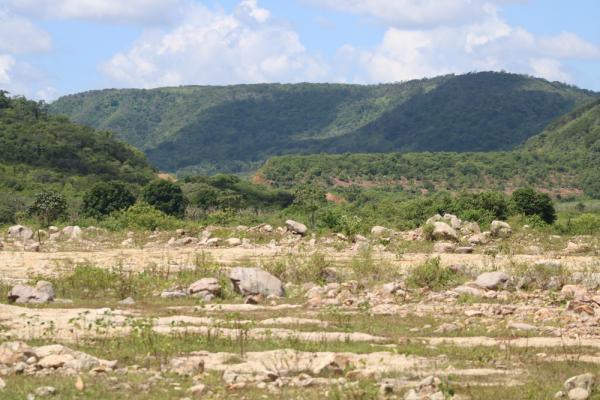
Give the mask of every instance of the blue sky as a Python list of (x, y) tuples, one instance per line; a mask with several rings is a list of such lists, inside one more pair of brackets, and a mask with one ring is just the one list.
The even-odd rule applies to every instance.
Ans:
[(600, 4), (595, 0), (341, 0), (0, 0), (0, 88), (35, 98), (50, 100), (64, 94), (109, 87), (150, 87), (192, 84), (225, 84), (271, 82), (331, 82), (372, 83), (402, 81), (443, 74), (487, 70), (506, 70), (574, 84), (584, 88), (600, 90), (600, 27), (597, 20)]

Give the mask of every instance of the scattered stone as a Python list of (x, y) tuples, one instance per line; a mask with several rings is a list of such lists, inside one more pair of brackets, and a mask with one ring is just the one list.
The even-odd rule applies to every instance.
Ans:
[(482, 233), (474, 234), (467, 239), (468, 242), (473, 245), (484, 245), (490, 243), (491, 239), (491, 233), (489, 232), (484, 232)]
[(524, 331), (532, 331), (538, 329), (534, 326), (529, 324), (523, 323), (513, 322), (509, 322), (507, 326), (510, 329), (512, 329)]
[(133, 305), (135, 304), (135, 300), (131, 297), (128, 297), (118, 302), (118, 304), (123, 305)]
[(39, 252), (41, 249), (40, 243), (38, 242), (28, 242), (30, 243), (26, 243), (24, 247), (24, 251), (29, 252)]
[(455, 253), (460, 254), (471, 254), (474, 252), (474, 248), (470, 246), (463, 246), (455, 249)]
[(188, 392), (195, 397), (201, 397), (204, 393), (206, 389), (206, 385), (200, 383), (193, 386), (188, 389)]
[(371, 230), (371, 235), (372, 235), (376, 237), (380, 237), (384, 236), (389, 235), (390, 231), (389, 229), (382, 226), (373, 226)]
[(476, 285), (482, 288), (491, 290), (495, 290), (499, 288), (505, 288), (508, 284), (511, 278), (506, 274), (502, 272), (497, 271), (495, 272), (487, 272), (479, 275), (475, 282)]
[(226, 244), (229, 246), (234, 247), (239, 246), (242, 244), (242, 240), (238, 238), (229, 238), (226, 240)]
[(187, 295), (186, 291), (182, 290), (166, 290), (168, 291), (163, 291), (160, 295), (161, 298), (179, 298), (186, 297)]
[(501, 221), (496, 220), (491, 223), (490, 228), (491, 234), (493, 237), (502, 238), (506, 238), (510, 237), (512, 233), (512, 229), (510, 225), (507, 222)]
[(590, 397), (594, 387), (595, 379), (593, 375), (589, 373), (584, 374), (572, 377), (565, 381), (563, 386), (563, 390), (556, 393), (555, 398), (557, 399), (580, 400), (586, 400)]
[(454, 243), (444, 242), (436, 242), (433, 247), (433, 251), (437, 253), (451, 253), (455, 252), (456, 246)]
[(432, 236), (434, 240), (447, 240), (458, 241), (458, 236), (456, 230), (449, 225), (443, 222), (434, 222), (433, 225), (434, 229), (433, 230)]
[(235, 291), (244, 295), (251, 295), (260, 294), (264, 296), (275, 295), (281, 297), (284, 295), (284, 289), (281, 281), (277, 278), (264, 270), (257, 268), (243, 268), (240, 267), (231, 269), (229, 276)]
[(288, 230), (294, 233), (301, 235), (305, 235), (308, 229), (307, 229), (306, 225), (303, 224), (293, 220), (287, 220), (286, 222), (286, 226)]
[(29, 240), (33, 238), (33, 231), (29, 228), (22, 225), (16, 225), (9, 227), (8, 232), (9, 239), (10, 238), (25, 241)]
[(68, 241), (74, 241), (81, 240), (83, 235), (83, 233), (82, 229), (78, 226), (68, 226), (64, 228), (63, 227), (62, 231), (62, 235), (66, 236)]
[(17, 285), (12, 288), (8, 295), (8, 301), (12, 303), (31, 303), (35, 304), (51, 302), (55, 300), (55, 292), (51, 283), (46, 281), (40, 281), (36, 284), (36, 288), (24, 285)]
[(568, 242), (566, 247), (563, 251), (564, 254), (569, 255), (573, 255), (585, 253), (590, 251), (591, 249), (589, 245), (585, 244), (579, 244), (572, 242)]
[(220, 296), (221, 292), (221, 288), (220, 284), (218, 280), (214, 278), (204, 278), (191, 284), (188, 288), (187, 293), (192, 296), (202, 298), (207, 301), (209, 301), (216, 297)]
[(75, 388), (79, 391), (83, 391), (85, 388), (85, 384), (81, 376), (78, 376), (75, 383)]
[(55, 395), (57, 391), (55, 387), (49, 386), (43, 386), (36, 388), (34, 392), (36, 396), (44, 397), (53, 396)]

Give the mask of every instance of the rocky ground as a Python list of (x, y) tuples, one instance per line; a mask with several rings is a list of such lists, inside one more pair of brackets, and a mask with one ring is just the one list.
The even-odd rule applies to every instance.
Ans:
[(0, 271), (2, 278), (0, 313), (0, 399), (62, 398), (67, 399), (321, 398), (342, 399), (589, 399), (600, 398), (594, 382), (600, 375), (600, 267), (597, 237), (560, 237), (496, 221), (485, 233), (476, 225), (448, 215), (432, 217), (424, 227), (410, 232), (398, 232), (375, 226), (369, 236), (311, 235), (303, 225), (290, 220), (285, 227), (260, 226), (231, 229), (209, 227), (197, 232), (110, 233), (96, 228), (65, 227), (36, 232), (22, 226), (11, 227), (0, 241)]

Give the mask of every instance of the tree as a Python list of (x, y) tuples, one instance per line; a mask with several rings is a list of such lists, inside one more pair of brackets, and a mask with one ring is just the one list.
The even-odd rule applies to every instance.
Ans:
[(529, 216), (538, 215), (545, 223), (552, 224), (556, 219), (556, 212), (551, 199), (548, 194), (538, 192), (530, 188), (525, 188), (514, 191), (511, 197), (511, 204), (515, 213)]
[(99, 218), (108, 215), (113, 212), (127, 209), (135, 203), (136, 199), (129, 189), (122, 182), (101, 182), (94, 185), (85, 195), (83, 199), (82, 210), (83, 214), (90, 217)]
[(143, 191), (143, 197), (146, 202), (166, 214), (178, 217), (182, 217), (184, 213), (187, 202), (185, 197), (179, 185), (166, 180), (157, 180), (147, 184)]
[(36, 216), (45, 227), (49, 226), (51, 222), (65, 215), (67, 210), (67, 203), (64, 197), (59, 193), (51, 191), (45, 191), (40, 193), (36, 194), (33, 204), (29, 208), (30, 215)]
[(314, 229), (316, 225), (316, 212), (327, 203), (326, 200), (326, 193), (323, 188), (315, 184), (306, 183), (299, 186), (294, 192), (294, 204), (298, 206), (303, 210), (309, 214), (311, 228)]

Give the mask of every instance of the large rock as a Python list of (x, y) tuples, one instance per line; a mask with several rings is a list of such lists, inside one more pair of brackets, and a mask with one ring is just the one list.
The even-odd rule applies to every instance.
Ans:
[(490, 232), (484, 232), (482, 233), (478, 233), (471, 236), (466, 240), (471, 244), (476, 245), (483, 245), (487, 244), (492, 240)]
[(253, 295), (260, 294), (265, 296), (274, 295), (280, 297), (284, 295), (284, 289), (281, 281), (277, 278), (264, 270), (257, 268), (241, 268), (240, 267), (231, 269), (229, 276), (235, 291), (244, 295)]
[(503, 221), (500, 221), (496, 220), (491, 223), (490, 227), (491, 235), (495, 237), (502, 238), (507, 238), (512, 234), (512, 230), (511, 226), (507, 223)]
[(17, 285), (12, 288), (8, 295), (9, 302), (24, 303), (35, 303), (33, 304), (52, 302), (55, 298), (55, 292), (51, 283), (46, 281), (39, 281), (35, 288), (27, 285)]
[(453, 253), (456, 249), (456, 244), (447, 242), (438, 242), (436, 243), (435, 243), (433, 248), (434, 252), (439, 253)]
[(491, 290), (495, 290), (499, 288), (503, 288), (507, 286), (511, 278), (506, 274), (502, 272), (497, 271), (495, 272), (489, 272), (481, 274), (478, 276), (475, 282), (476, 285), (482, 288)]
[(375, 236), (376, 237), (381, 237), (387, 235), (388, 235), (391, 233), (390, 229), (386, 228), (382, 226), (373, 226), (371, 230), (371, 235)]
[(433, 228), (432, 236), (434, 240), (447, 240), (458, 241), (458, 235), (455, 229), (443, 222), (434, 222), (433, 224), (434, 230)]
[(33, 235), (33, 231), (29, 228), (22, 225), (15, 225), (8, 228), (8, 235), (10, 238), (25, 241), (32, 239)]
[(73, 241), (80, 240), (82, 239), (83, 233), (82, 229), (78, 226), (68, 226), (64, 228), (63, 228), (61, 232), (66, 238), (67, 236), (67, 240)]
[(444, 214), (443, 218), (442, 216), (443, 221), (447, 222), (453, 229), (460, 229), (462, 224), (462, 222), (456, 215), (450, 214)]
[(302, 235), (305, 235), (308, 229), (307, 229), (306, 225), (303, 224), (293, 220), (287, 220), (286, 222), (286, 226), (288, 230), (294, 233)]
[(211, 300), (215, 297), (221, 295), (221, 288), (220, 284), (218, 280), (214, 278), (203, 278), (191, 284), (188, 288), (187, 293), (195, 297), (200, 297), (206, 300)]
[(558, 393), (553, 397), (557, 399), (580, 400), (585, 400), (589, 399), (593, 391), (595, 380), (594, 376), (589, 373), (584, 374), (572, 377), (565, 381), (563, 386), (563, 390)]

